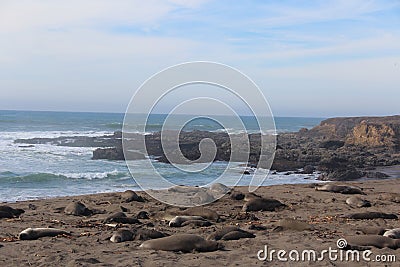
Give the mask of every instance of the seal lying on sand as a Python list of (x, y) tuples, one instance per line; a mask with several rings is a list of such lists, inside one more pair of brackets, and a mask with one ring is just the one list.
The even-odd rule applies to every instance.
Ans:
[(132, 241), (134, 236), (134, 234), (131, 230), (127, 229), (120, 229), (115, 233), (114, 233), (110, 239), (110, 241), (114, 243), (118, 243), (128, 241)]
[(219, 214), (215, 211), (211, 209), (203, 207), (191, 207), (181, 212), (182, 215), (193, 216), (200, 216), (204, 218), (205, 219), (211, 220), (217, 222), (218, 222), (220, 218)]
[(371, 246), (376, 247), (381, 249), (382, 248), (389, 247), (387, 248), (395, 249), (400, 248), (400, 240), (398, 239), (393, 239), (385, 236), (375, 235), (360, 235), (356, 236), (353, 236), (345, 238), (348, 244), (348, 248), (357, 248), (357, 246)]
[(137, 195), (137, 193), (131, 190), (126, 190), (126, 191), (121, 193), (120, 196), (121, 202), (126, 203), (132, 202), (133, 201), (140, 202), (144, 202), (144, 199), (140, 196)]
[(308, 230), (314, 230), (314, 226), (311, 225), (306, 222), (289, 218), (284, 218), (286, 219), (283, 219), (278, 222), (278, 226), (273, 229), (274, 231), (291, 230), (301, 231)]
[(191, 234), (177, 234), (171, 236), (150, 240), (143, 242), (140, 246), (140, 248), (158, 250), (171, 251), (194, 252), (192, 251), (205, 252), (209, 252), (218, 250), (223, 248), (222, 245), (215, 241), (206, 240), (201, 237), (197, 235)]
[(397, 219), (398, 217), (398, 216), (394, 214), (390, 214), (379, 212), (365, 212), (363, 213), (355, 213), (347, 215), (340, 216), (341, 218), (356, 219), (376, 219), (380, 218), (385, 219)]
[(323, 191), (336, 193), (349, 194), (361, 194), (365, 195), (365, 194), (360, 188), (352, 186), (338, 185), (328, 184), (324, 184), (326, 185), (317, 185), (315, 188), (315, 190), (319, 191)]
[(64, 210), (64, 213), (68, 215), (81, 216), (89, 216), (93, 214), (94, 213), (83, 204), (84, 203), (78, 202), (72, 202), (66, 206)]
[(118, 212), (111, 215), (104, 220), (103, 219), (103, 223), (111, 223), (111, 222), (127, 224), (141, 224), (141, 222), (136, 218), (132, 217), (128, 217), (122, 212)]
[(111, 242), (118, 243), (127, 241), (140, 240), (147, 240), (165, 237), (167, 236), (166, 234), (150, 229), (140, 229), (136, 230), (124, 229), (119, 229), (110, 239)]
[(212, 224), (211, 222), (203, 220), (190, 220), (183, 222), (180, 226), (184, 227), (185, 226), (189, 226), (206, 227), (211, 226)]
[(396, 228), (394, 229), (388, 230), (383, 233), (383, 237), (384, 236), (394, 239), (400, 239), (400, 228)]
[(24, 210), (20, 209), (15, 209), (11, 207), (7, 206), (0, 206), (0, 219), (3, 218), (14, 218), (19, 217), (22, 213), (26, 212)]
[(251, 233), (234, 226), (228, 226), (218, 230), (211, 234), (207, 237), (207, 240), (237, 240), (241, 238), (253, 238), (256, 236), (255, 235)]
[(357, 208), (364, 207), (371, 207), (371, 203), (367, 200), (365, 200), (357, 196), (353, 196), (346, 199), (346, 204), (347, 204), (352, 207), (359, 207)]
[(382, 235), (388, 230), (386, 229), (381, 227), (365, 226), (367, 227), (362, 227), (357, 230), (359, 230), (363, 233), (369, 235)]
[(20, 233), (18, 237), (21, 240), (35, 240), (42, 237), (53, 237), (64, 234), (66, 235), (70, 235), (71, 234), (63, 230), (52, 228), (27, 228)]
[(205, 219), (203, 217), (199, 216), (176, 216), (170, 220), (169, 225), (171, 227), (180, 227), (183, 223), (187, 221), (200, 220), (205, 221)]
[(286, 205), (277, 200), (273, 199), (257, 198), (253, 198), (246, 202), (242, 208), (242, 210), (246, 212), (249, 211), (275, 211), (279, 208), (287, 207), (286, 206)]

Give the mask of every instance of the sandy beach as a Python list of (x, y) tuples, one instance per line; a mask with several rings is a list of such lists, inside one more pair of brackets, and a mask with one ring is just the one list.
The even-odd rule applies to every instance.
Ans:
[[(164, 215), (180, 213), (184, 210), (166, 205), (151, 198), (142, 191), (137, 194), (145, 198), (144, 202), (134, 201), (122, 204), (121, 193), (113, 193), (57, 198), (1, 204), (25, 210), (18, 218), (0, 219), (0, 266), (164, 266), (294, 266), (398, 266), (398, 263), (357, 262), (345, 262), (330, 260), (327, 256), (323, 261), (283, 262), (277, 259), (261, 261), (256, 254), (267, 246), (269, 250), (310, 250), (321, 251), (328, 248), (337, 249), (336, 241), (347, 236), (362, 235), (361, 229), (365, 227), (400, 228), (399, 219), (354, 220), (340, 217), (347, 214), (371, 211), (383, 212), (399, 215), (399, 196), (390, 193), (398, 193), (400, 179), (385, 179), (342, 183), (346, 185), (360, 186), (365, 194), (362, 198), (371, 202), (371, 207), (351, 207), (345, 203), (350, 195), (330, 192), (316, 191), (313, 185), (284, 185), (261, 187), (255, 193), (265, 198), (273, 198), (285, 204), (285, 208), (274, 211), (260, 211), (242, 212), (245, 200), (235, 200), (229, 195), (205, 207), (215, 211), (219, 214), (220, 220), (207, 227), (188, 226), (178, 227), (170, 227)], [(198, 235), (205, 238), (217, 230), (227, 226), (237, 226), (244, 230), (254, 234), (256, 238), (245, 238), (227, 241), (219, 240), (225, 249), (212, 252), (194, 252), (186, 253), (143, 249), (139, 247), (144, 241), (138, 240), (114, 243), (108, 239), (120, 228), (141, 229), (154, 229), (168, 235), (186, 233)], [(53, 237), (43, 237), (36, 240), (18, 240), (18, 234), (28, 227), (50, 227), (64, 230), (72, 234)], [(150, 219), (139, 219), (140, 224), (128, 224), (105, 223), (104, 219), (114, 213), (123, 211), (129, 217), (135, 217), (141, 211), (146, 211)], [(80, 201), (95, 213), (90, 216), (76, 216), (64, 214), (63, 208), (73, 201)], [(278, 227), (280, 220), (290, 218), (305, 222), (310, 226), (309, 230), (282, 229)], [(372, 258), (376, 255), (394, 255), (400, 261), (400, 249), (372, 248)], [(247, 193), (247, 188), (237, 187), (235, 191)]]

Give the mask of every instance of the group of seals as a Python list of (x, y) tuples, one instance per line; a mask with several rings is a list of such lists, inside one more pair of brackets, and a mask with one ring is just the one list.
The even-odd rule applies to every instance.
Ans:
[(11, 207), (7, 206), (0, 206), (0, 219), (3, 218), (8, 218), (8, 219), (12, 218), (16, 218), (20, 216), (21, 214), (25, 212), (23, 209), (15, 209)]
[(338, 185), (330, 184), (326, 184), (324, 185), (319, 185), (315, 186), (315, 190), (319, 191), (323, 191), (336, 193), (347, 194), (360, 194), (365, 195), (365, 193), (360, 188), (352, 186)]
[(191, 234), (178, 234), (170, 236), (154, 239), (143, 242), (139, 247), (143, 249), (148, 249), (169, 251), (193, 252), (193, 251), (204, 252), (209, 252), (218, 250), (223, 248), (222, 244), (215, 241), (207, 240), (197, 235)]
[(20, 233), (18, 237), (21, 240), (35, 240), (42, 237), (54, 237), (60, 235), (70, 235), (70, 233), (60, 229), (50, 228), (27, 228)]

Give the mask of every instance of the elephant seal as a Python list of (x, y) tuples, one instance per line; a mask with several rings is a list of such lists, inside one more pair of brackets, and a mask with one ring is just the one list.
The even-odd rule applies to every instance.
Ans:
[(357, 208), (364, 207), (371, 207), (371, 203), (367, 200), (365, 200), (357, 196), (352, 196), (346, 199), (346, 204), (347, 204), (352, 207), (359, 207)]
[(364, 227), (357, 229), (359, 230), (363, 233), (369, 235), (383, 235), (387, 230), (387, 229), (380, 227), (376, 227), (366, 226), (368, 227)]
[(149, 216), (148, 212), (144, 211), (140, 211), (136, 216), (137, 219), (150, 219)]
[(388, 248), (395, 249), (400, 248), (400, 240), (398, 239), (393, 239), (385, 236), (375, 235), (359, 235), (357, 236), (353, 236), (345, 238), (350, 248), (360, 246), (371, 246), (376, 247), (381, 249), (386, 247)]
[(215, 241), (206, 240), (201, 237), (197, 235), (191, 234), (178, 234), (170, 236), (151, 240), (143, 242), (139, 247), (143, 249), (148, 249), (169, 251), (173, 251), (178, 252), (178, 251), (187, 252), (191, 252), (195, 251), (202, 252), (209, 252), (218, 250), (223, 248), (222, 245)]
[(215, 193), (220, 194), (226, 194), (232, 190), (231, 188), (221, 183), (214, 183), (210, 186), (209, 190)]
[(160, 238), (168, 236), (167, 234), (151, 229), (146, 229), (142, 228), (137, 230), (135, 236), (135, 240), (147, 240)]
[(186, 226), (190, 225), (188, 226), (206, 227), (211, 226), (212, 224), (211, 222), (204, 220), (189, 220), (184, 222), (179, 226), (183, 227)]
[(242, 210), (246, 212), (251, 211), (275, 211), (279, 208), (283, 208), (287, 206), (286, 205), (277, 200), (273, 199), (258, 198), (255, 198), (251, 199), (243, 205)]
[(261, 196), (256, 194), (253, 192), (245, 194), (244, 199), (245, 201), (249, 201), (255, 198), (262, 198)]
[(42, 237), (53, 237), (64, 234), (66, 235), (70, 235), (71, 234), (63, 230), (52, 228), (28, 228), (19, 233), (18, 238), (21, 240), (35, 240)]
[(315, 190), (319, 191), (323, 191), (336, 193), (347, 194), (360, 194), (365, 195), (365, 194), (360, 188), (352, 186), (338, 185), (328, 184), (324, 184), (326, 185), (317, 185), (315, 188)]
[(11, 207), (7, 206), (0, 206), (0, 219), (3, 218), (14, 218), (19, 217), (22, 213), (26, 212), (22, 209), (15, 209)]
[(110, 239), (110, 241), (114, 243), (118, 243), (128, 241), (132, 241), (134, 237), (134, 233), (131, 230), (127, 229), (120, 229), (115, 233), (114, 233)]
[(120, 195), (121, 202), (126, 203), (132, 202), (133, 201), (140, 202), (144, 202), (144, 199), (140, 196), (137, 195), (137, 193), (131, 190), (127, 190), (123, 192)]
[(379, 212), (365, 212), (363, 213), (356, 213), (340, 216), (341, 218), (354, 219), (358, 220), (359, 219), (380, 219), (378, 218), (387, 219), (398, 219), (398, 216), (394, 214), (390, 214)]
[(200, 216), (204, 218), (205, 219), (211, 220), (217, 222), (218, 222), (220, 218), (219, 214), (215, 211), (211, 209), (203, 207), (191, 207), (181, 212), (182, 215), (195, 216)]
[(394, 229), (388, 230), (383, 233), (383, 237), (384, 236), (394, 239), (400, 239), (400, 228), (396, 228)]
[(111, 215), (104, 220), (103, 219), (103, 223), (111, 223), (111, 222), (127, 224), (141, 224), (141, 222), (136, 218), (132, 217), (128, 217), (122, 212), (118, 212)]
[(234, 200), (243, 200), (245, 196), (242, 192), (234, 191), (232, 191), (230, 195), (230, 198)]
[(274, 231), (291, 230), (299, 231), (310, 230), (314, 230), (314, 226), (311, 225), (306, 222), (294, 219), (288, 218), (284, 218), (286, 219), (283, 219), (278, 222), (278, 226), (273, 229)]
[(256, 236), (255, 235), (251, 233), (234, 226), (228, 226), (217, 230), (213, 233), (208, 236), (206, 240), (217, 240), (215, 241), (222, 240), (237, 240), (241, 238), (253, 238)]
[(64, 213), (68, 215), (81, 216), (89, 216), (93, 214), (94, 213), (83, 204), (84, 203), (78, 202), (72, 202), (66, 206), (64, 210)]
[(205, 219), (203, 217), (199, 216), (176, 216), (170, 220), (169, 225), (171, 227), (179, 227), (181, 226), (183, 222), (191, 220), (201, 220), (205, 221)]

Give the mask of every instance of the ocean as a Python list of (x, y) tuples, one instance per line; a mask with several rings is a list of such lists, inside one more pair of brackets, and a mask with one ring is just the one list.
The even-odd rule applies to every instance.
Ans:
[[(100, 136), (122, 130), (124, 114), (118, 113), (49, 112), (29, 111), (0, 111), (0, 202), (10, 202), (24, 200), (119, 191), (130, 189), (135, 190), (141, 190), (130, 174), (124, 161), (92, 160), (93, 147), (68, 147), (45, 144), (39, 144), (32, 146), (14, 143), (15, 139), (25, 139), (37, 137), (54, 138), (64, 136)], [(212, 167), (198, 173), (186, 173), (178, 170), (168, 164), (153, 161), (153, 166), (175, 184), (198, 185), (206, 184), (226, 169), (228, 163), (222, 162), (214, 162)], [(311, 128), (319, 124), (323, 118), (276, 117), (275, 121), (277, 132), (290, 132), (297, 131), (302, 128)], [(277, 173), (269, 175), (262, 185), (304, 183), (314, 182), (316, 175), (310, 175)], [(183, 129), (189, 131), (193, 130), (222, 131), (221, 126), (206, 119), (197, 119)], [(155, 132), (160, 130), (166, 115), (159, 115), (152, 115), (146, 128), (146, 132)], [(247, 130), (252, 133), (257, 130), (254, 118), (250, 117), (242, 117)], [(228, 169), (227, 173), (236, 174), (243, 171), (243, 167), (239, 163)], [(147, 170), (141, 165), (142, 161), (138, 160), (133, 164), (145, 175)], [(246, 185), (250, 182), (243, 178), (238, 185)], [(235, 130), (236, 125), (230, 125), (231, 130)]]

